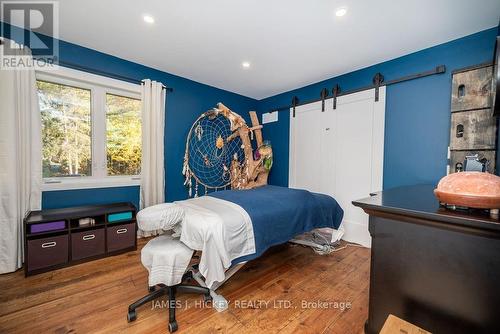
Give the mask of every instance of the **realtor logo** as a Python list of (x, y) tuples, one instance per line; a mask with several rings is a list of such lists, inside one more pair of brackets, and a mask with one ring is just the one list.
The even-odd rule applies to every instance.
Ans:
[[(0, 69), (52, 68), (56, 68), (55, 64), (58, 57), (59, 48), (58, 41), (59, 26), (58, 25), (58, 1), (0, 1), (1, 7), (1, 34), (4, 38), (1, 44), (0, 56), (1, 58)], [(30, 49), (33, 57), (26, 55), (25, 47)]]

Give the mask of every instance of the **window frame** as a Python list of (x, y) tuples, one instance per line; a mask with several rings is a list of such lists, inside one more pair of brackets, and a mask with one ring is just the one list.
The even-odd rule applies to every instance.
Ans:
[(46, 82), (65, 85), (90, 90), (91, 106), (91, 141), (92, 175), (88, 176), (53, 177), (42, 179), (42, 191), (49, 191), (79, 189), (104, 188), (110, 187), (133, 186), (140, 185), (140, 175), (120, 176), (107, 176), (106, 113), (106, 94), (117, 95), (141, 100), (141, 87), (140, 85), (63, 67), (60, 67), (56, 70), (36, 70), (36, 80), (46, 81)]

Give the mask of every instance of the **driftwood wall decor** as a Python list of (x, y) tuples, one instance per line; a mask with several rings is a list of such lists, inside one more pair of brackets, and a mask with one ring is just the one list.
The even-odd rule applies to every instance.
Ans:
[[(250, 112), (252, 127), (248, 127), (242, 117), (232, 111), (220, 102), (216, 107), (223, 112), (228, 118), (232, 120), (231, 124), (234, 124), (231, 129), (234, 133), (226, 139), (230, 141), (237, 136), (241, 139), (245, 158), (242, 164), (238, 159), (233, 159), (230, 166), (231, 184), (231, 189), (250, 189), (268, 184), (267, 183), (269, 172), (272, 165), (272, 147), (268, 144), (264, 144), (262, 133), (262, 125), (259, 124), (258, 117), (254, 111)], [(256, 142), (256, 153), (254, 154), (252, 143), (253, 138)]]
[[(263, 139), (260, 125), (256, 113), (251, 111), (250, 116), (253, 126), (249, 127), (240, 115), (232, 111), (222, 103), (218, 103), (216, 107), (200, 115), (193, 124), (187, 137), (183, 171), (185, 178), (185, 184), (189, 192), (189, 196), (199, 196), (198, 186), (205, 187), (205, 194), (211, 189), (216, 190), (230, 188), (234, 189), (250, 189), (267, 184), (269, 172), (272, 166), (273, 158), (271, 145)], [(251, 144), (255, 141), (255, 145)]]

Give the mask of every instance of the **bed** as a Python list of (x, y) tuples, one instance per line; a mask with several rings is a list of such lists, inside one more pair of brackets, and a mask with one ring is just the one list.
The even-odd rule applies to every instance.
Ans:
[(202, 197), (176, 202), (180, 206), (184, 208), (185, 214), (180, 226), (180, 240), (191, 249), (202, 251), (199, 268), (207, 286), (211, 288), (215, 282), (221, 282), (226, 279), (225, 271), (234, 265), (257, 258), (272, 246), (284, 243), (303, 233), (314, 229), (327, 227), (335, 229), (339, 229), (343, 216), (343, 210), (332, 197), (303, 190), (269, 185), (249, 190), (229, 190), (214, 192)]

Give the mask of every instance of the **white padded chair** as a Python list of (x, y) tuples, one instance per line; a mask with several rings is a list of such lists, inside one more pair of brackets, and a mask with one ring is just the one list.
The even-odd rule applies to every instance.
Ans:
[(149, 294), (138, 300), (129, 306), (127, 318), (129, 322), (136, 320), (137, 314), (137, 308), (161, 296), (168, 295), (169, 317), (168, 328), (170, 332), (174, 332), (179, 328), (175, 318), (175, 300), (177, 291), (203, 294), (205, 301), (211, 301), (210, 290), (204, 287), (182, 284), (182, 282), (192, 280), (192, 273), (188, 268), (191, 259), (194, 251), (183, 244), (183, 243), (169, 235), (161, 235), (151, 240), (145, 245), (141, 251), (141, 262), (145, 266), (149, 273)]

